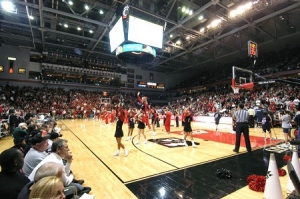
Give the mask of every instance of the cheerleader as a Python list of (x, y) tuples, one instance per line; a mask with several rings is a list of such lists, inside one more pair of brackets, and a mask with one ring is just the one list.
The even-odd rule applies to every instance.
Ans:
[(149, 115), (148, 117), (149, 111), (149, 106), (147, 101), (147, 97), (143, 96), (144, 97), (140, 98), (140, 92), (138, 92), (137, 97), (138, 101), (141, 103), (142, 103), (144, 114), (143, 118), (143, 122), (148, 126), (149, 130), (151, 130), (151, 127), (149, 123)]
[(131, 140), (132, 140), (132, 135), (134, 127), (134, 123), (135, 121), (133, 115), (134, 114), (130, 112), (129, 115), (128, 120), (129, 118), (128, 122), (129, 120), (128, 125), (128, 136), (126, 140), (126, 141)]
[(157, 111), (153, 108), (150, 109), (152, 116), (152, 123), (151, 121), (153, 131), (152, 134), (154, 136), (156, 136), (155, 126), (158, 122), (158, 115)]
[(191, 125), (192, 118), (193, 119), (189, 110), (187, 110), (184, 123), (184, 145), (187, 146), (188, 146), (186, 142), (187, 135), (190, 134), (192, 145), (192, 147), (196, 147), (196, 145), (193, 140), (193, 135)]
[(119, 156), (120, 152), (120, 148), (124, 149), (124, 155), (125, 157), (128, 156), (128, 152), (125, 148), (121, 141), (121, 140), (123, 136), (123, 131), (122, 129), (124, 117), (124, 112), (121, 107), (118, 107), (118, 109), (116, 109), (117, 119), (115, 135), (114, 136), (116, 137), (117, 145), (118, 150), (117, 151), (114, 155), (115, 156)]
[(140, 134), (142, 134), (144, 138), (144, 144), (148, 144), (147, 143), (146, 135), (144, 134), (145, 124), (143, 121), (144, 115), (144, 113), (142, 109), (135, 115), (135, 118), (138, 123), (138, 139), (135, 144), (139, 144), (140, 138)]

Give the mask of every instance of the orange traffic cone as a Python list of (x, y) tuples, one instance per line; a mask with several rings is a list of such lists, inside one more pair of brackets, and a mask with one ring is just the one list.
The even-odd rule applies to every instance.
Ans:
[(280, 182), (279, 179), (278, 169), (276, 163), (275, 155), (272, 152), (270, 155), (268, 170), (266, 178), (266, 182), (264, 194), (264, 198), (267, 199), (283, 199), (283, 195)]

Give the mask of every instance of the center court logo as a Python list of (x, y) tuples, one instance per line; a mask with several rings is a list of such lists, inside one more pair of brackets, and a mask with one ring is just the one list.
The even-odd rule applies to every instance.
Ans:
[(196, 130), (192, 132), (194, 133), (192, 134), (207, 134), (210, 133), (204, 130)]

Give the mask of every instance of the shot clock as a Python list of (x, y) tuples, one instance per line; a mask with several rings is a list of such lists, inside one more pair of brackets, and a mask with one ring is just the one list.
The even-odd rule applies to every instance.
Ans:
[(248, 42), (248, 56), (252, 57), (256, 57), (254, 58), (258, 57), (258, 48), (257, 43), (254, 42), (250, 40)]

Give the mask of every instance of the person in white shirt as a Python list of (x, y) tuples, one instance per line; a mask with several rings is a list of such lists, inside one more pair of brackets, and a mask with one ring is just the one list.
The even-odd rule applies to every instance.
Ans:
[[(79, 181), (84, 182), (83, 180), (75, 180), (74, 182), (74, 176), (71, 172), (71, 165), (73, 158), (68, 147), (68, 141), (64, 139), (59, 139), (54, 142), (53, 143), (51, 149), (52, 153), (51, 153), (43, 160), (36, 166), (29, 176), (28, 175), (29, 180), (33, 181), (36, 172), (39, 167), (48, 162), (52, 162), (60, 164), (65, 167), (64, 168), (62, 176), (62, 181), (64, 185), (64, 186), (68, 186), (72, 185), (76, 186), (79, 192), (78, 194), (80, 195), (83, 193), (88, 193), (92, 190), (91, 189), (90, 187), (84, 187), (79, 183), (75, 183)], [(63, 159), (67, 161), (65, 166), (63, 160)]]
[(282, 127), (284, 135), (285, 144), (284, 147), (287, 147), (289, 143), (288, 144), (289, 138), (291, 141), (291, 136), (290, 131), (292, 127), (291, 122), (291, 116), (289, 115), (290, 111), (286, 109), (283, 116), (280, 118), (282, 122)]
[(38, 130), (33, 131), (35, 132), (31, 132), (32, 137), (30, 139), (32, 147), (30, 149), (26, 155), (25, 154), (23, 169), (24, 174), (28, 177), (33, 170), (43, 159), (47, 157), (48, 154), (46, 152), (48, 145), (48, 139), (49, 137), (46, 132), (44, 133)]

